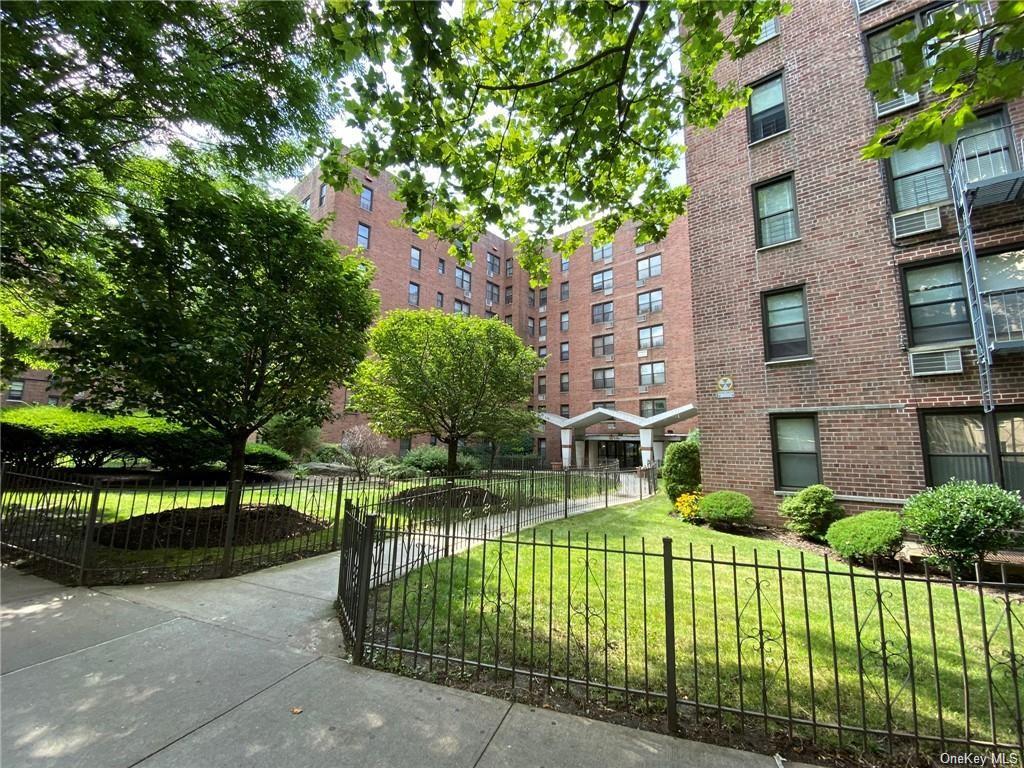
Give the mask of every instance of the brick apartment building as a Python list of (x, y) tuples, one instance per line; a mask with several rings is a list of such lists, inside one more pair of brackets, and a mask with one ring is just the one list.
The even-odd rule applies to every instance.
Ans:
[[(317, 218), (335, 215), (327, 234), (343, 247), (363, 246), (377, 268), (374, 287), (380, 293), (382, 313), (412, 306), (490, 317), (507, 323), (548, 362), (536, 379), (531, 408), (549, 420), (535, 439), (535, 451), (556, 463), (588, 464), (617, 459), (627, 466), (641, 463), (640, 425), (669, 411), (660, 421), (673, 421), (651, 431), (660, 453), (665, 440), (675, 440), (692, 426), (673, 418), (671, 411), (691, 403), (694, 396), (692, 325), (690, 310), (688, 233), (684, 221), (676, 222), (663, 243), (638, 244), (633, 225), (622, 226), (611, 243), (581, 247), (567, 262), (551, 256), (551, 285), (532, 290), (509, 242), (494, 234), (473, 245), (474, 262), (461, 268), (448, 253), (448, 245), (433, 237), (422, 239), (399, 223), (402, 207), (393, 199), (394, 185), (387, 173), (377, 177), (361, 173), (362, 194), (331, 190), (314, 170), (290, 192)], [(334, 398), (339, 418), (323, 426), (324, 440), (334, 441), (365, 417), (345, 411), (347, 392), (339, 389)], [(566, 419), (575, 419), (571, 445), (557, 451), (567, 432), (561, 428)], [(399, 451), (430, 439), (421, 437), (395, 444)]]
[[(687, 169), (694, 192), (689, 211), (698, 410), (701, 422), (704, 489), (735, 489), (753, 496), (760, 518), (773, 522), (780, 497), (819, 480), (835, 489), (850, 511), (899, 504), (911, 494), (956, 475), (1024, 490), (1024, 209), (1021, 172), (1024, 102), (992, 105), (955, 146), (934, 145), (881, 162), (860, 160), (859, 153), (883, 118), (914, 111), (921, 97), (912, 94), (878, 105), (863, 85), (871, 62), (899, 54), (887, 33), (893, 24), (912, 18), (924, 23), (938, 4), (907, 0), (860, 0), (856, 4), (796, 1), (792, 13), (766, 25), (760, 45), (747, 58), (722, 65), (721, 75), (753, 87), (750, 108), (732, 114), (714, 130), (688, 135)], [(976, 259), (962, 256), (951, 169), (966, 181), (973, 209), (959, 220), (975, 246)], [(990, 387), (982, 383), (975, 348), (991, 350)]]

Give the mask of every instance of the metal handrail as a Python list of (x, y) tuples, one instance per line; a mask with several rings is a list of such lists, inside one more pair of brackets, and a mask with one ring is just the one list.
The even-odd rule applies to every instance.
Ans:
[(1024, 341), (1024, 287), (994, 291), (983, 291), (981, 295), (990, 336), (990, 342), (995, 344)]
[[(1015, 123), (1007, 123), (988, 130), (970, 134), (957, 139), (954, 149), (950, 172), (956, 181), (963, 187), (1002, 177), (1024, 167), (1024, 131), (1021, 126)], [(996, 155), (1005, 158), (1005, 162), (999, 162), (992, 159)], [(997, 140), (999, 144), (993, 144), (991, 140)]]

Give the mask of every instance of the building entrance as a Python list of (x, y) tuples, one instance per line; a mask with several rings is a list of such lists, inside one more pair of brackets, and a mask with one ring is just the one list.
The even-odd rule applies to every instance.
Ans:
[(621, 440), (615, 441), (603, 440), (598, 442), (598, 463), (617, 461), (621, 468), (635, 468), (640, 466), (641, 462), (640, 445), (639, 441), (629, 441)]

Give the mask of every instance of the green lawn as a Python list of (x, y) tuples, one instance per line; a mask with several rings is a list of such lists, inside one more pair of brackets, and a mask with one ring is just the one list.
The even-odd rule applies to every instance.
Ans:
[[(1010, 657), (1011, 632), (1018, 655), (1024, 635), (1024, 605), (993, 592), (926, 583), (912, 575), (904, 582), (835, 563), (797, 549), (687, 525), (669, 516), (668, 500), (662, 496), (541, 526), (522, 535), (545, 545), (516, 547), (507, 538), (428, 565), (374, 593), (374, 641), (414, 652), (419, 666), (452, 667), (422, 654), (467, 658), (456, 670), (492, 675), (485, 665), (534, 670), (556, 682), (567, 677), (631, 691), (626, 694), (573, 685), (572, 692), (608, 700), (611, 705), (664, 707), (638, 691), (666, 691), (666, 612), (663, 537), (672, 537), (677, 686), (681, 702), (757, 711), (816, 722), (798, 732), (830, 744), (836, 736), (821, 723), (883, 732), (915, 731), (936, 736), (1017, 743), (1014, 722), (1024, 707), (1013, 677), (1021, 657)], [(373, 663), (395, 666), (397, 656), (376, 650)], [(843, 733), (843, 743), (861, 744), (860, 735)], [(763, 727), (765, 720), (747, 716), (747, 724)]]

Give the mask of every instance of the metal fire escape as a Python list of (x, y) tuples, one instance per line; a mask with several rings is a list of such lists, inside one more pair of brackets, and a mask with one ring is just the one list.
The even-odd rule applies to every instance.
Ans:
[(968, 305), (974, 340), (984, 410), (989, 413), (995, 408), (991, 372), (995, 352), (1003, 348), (1021, 348), (1020, 341), (1005, 333), (995, 320), (1005, 318), (1007, 305), (1019, 313), (1023, 294), (1019, 291), (985, 292), (980, 274), (974, 234), (974, 215), (980, 208), (1024, 201), (1024, 139), (1014, 126), (1002, 124), (986, 130), (968, 129), (957, 141), (950, 170), (952, 192), (964, 269)]

